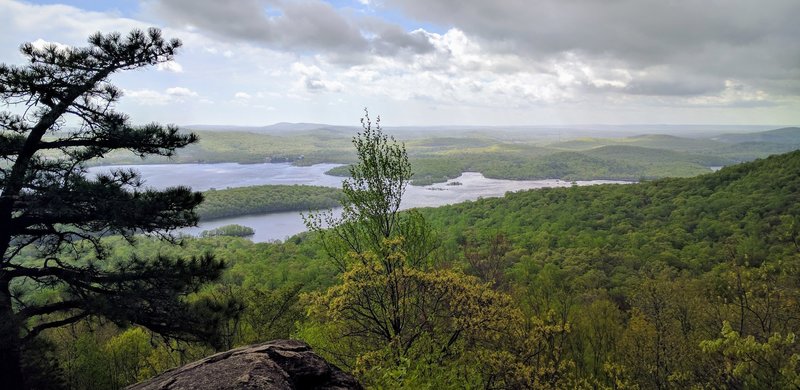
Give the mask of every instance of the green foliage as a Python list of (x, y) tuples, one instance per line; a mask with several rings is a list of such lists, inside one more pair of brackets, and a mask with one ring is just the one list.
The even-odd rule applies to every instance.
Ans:
[(98, 344), (90, 332), (79, 335), (75, 344), (75, 360), (68, 363), (71, 365), (70, 370), (73, 374), (69, 379), (69, 386), (75, 388), (89, 389), (92, 388), (114, 388), (114, 378), (109, 375), (107, 361), (104, 355), (102, 345)]
[(201, 220), (206, 220), (244, 215), (289, 211), (303, 211), (327, 209), (339, 206), (341, 190), (327, 187), (296, 185), (265, 185), (217, 190), (211, 190), (203, 192), (204, 200), (197, 209), (197, 214)]
[(148, 377), (148, 371), (147, 358), (150, 354), (152, 349), (150, 342), (151, 338), (142, 328), (135, 327), (127, 330), (109, 340), (105, 345), (106, 355), (110, 358), (107, 362), (111, 369), (110, 373), (115, 383), (121, 387), (125, 385), (135, 383), (144, 378)]
[(381, 388), (402, 388), (470, 386), (501, 387), (553, 387), (565, 382), (561, 376), (571, 362), (563, 356), (560, 344), (569, 327), (562, 321), (542, 320), (535, 316), (528, 321), (509, 295), (492, 289), (490, 283), (484, 283), (455, 269), (437, 268), (428, 260), (436, 242), (422, 215), (416, 211), (398, 213), (403, 193), (412, 174), (405, 148), (382, 133), (379, 125), (374, 131), (367, 115), (362, 121), (364, 131), (353, 139), (360, 162), (350, 167), (350, 178), (343, 182), (343, 218), (332, 221), (330, 230), (323, 230), (320, 217), (308, 221), (309, 227), (319, 234), (332, 260), (342, 273), (341, 283), (324, 291), (306, 294), (309, 320), (298, 333), (331, 359), (352, 370), (366, 385)]
[[(303, 132), (288, 134), (267, 134), (239, 131), (197, 131), (199, 142), (185, 149), (172, 159), (160, 158), (149, 159), (146, 163), (217, 163), (224, 162), (257, 163), (269, 162), (282, 163), (290, 162), (299, 165), (309, 165), (317, 163), (348, 163), (354, 160), (347, 136), (323, 132)], [(143, 162), (128, 153), (118, 152), (108, 156), (96, 164), (139, 164)]]
[[(426, 185), (454, 178), (466, 171), (480, 172), (490, 178), (524, 180), (550, 179), (579, 180), (605, 179), (634, 180), (667, 177), (688, 177), (710, 172), (708, 166), (724, 166), (736, 161), (748, 160), (769, 155), (760, 149), (752, 150), (743, 149), (741, 156), (730, 150), (730, 146), (712, 141), (693, 140), (664, 136), (644, 136), (621, 139), (598, 139), (570, 141), (545, 147), (528, 143), (505, 143), (493, 140), (491, 144), (464, 142), (471, 138), (458, 139), (464, 147), (436, 151), (425, 147), (427, 140), (423, 139), (411, 144), (410, 160), (414, 173), (412, 184), (417, 185)], [(338, 176), (348, 176), (348, 169), (344, 167), (333, 168), (329, 173)], [(793, 150), (785, 148), (779, 151)]]
[[(108, 82), (113, 73), (152, 66), (172, 60), (181, 43), (177, 40), (165, 40), (158, 29), (134, 30), (125, 36), (116, 33), (91, 35), (88, 46), (61, 48), (53, 44), (38, 48), (29, 43), (20, 46), (27, 63), (19, 66), (0, 65), (0, 103), (8, 112), (0, 112), (0, 246), (0, 369), (9, 388), (33, 387), (40, 372), (22, 372), (24, 359), (19, 355), (44, 331), (76, 323), (88, 317), (104, 317), (123, 326), (134, 323), (171, 337), (213, 342), (221, 315), (229, 314), (224, 306), (190, 302), (186, 297), (206, 282), (218, 279), (225, 265), (207, 254), (193, 258), (157, 256), (149, 260), (134, 256), (124, 261), (109, 263), (101, 237), (117, 233), (132, 242), (134, 233), (157, 233), (197, 223), (193, 209), (203, 200), (201, 195), (181, 186), (160, 191), (144, 188), (136, 172), (119, 170), (96, 177), (87, 176), (86, 163), (122, 149), (142, 158), (151, 155), (170, 157), (179, 149), (197, 141), (197, 135), (180, 131), (177, 127), (154, 124), (131, 126), (128, 116), (113, 109), (122, 92)], [(98, 369), (90, 345), (80, 357), (85, 357), (87, 370)], [(89, 252), (95, 259), (82, 261)]]
[(310, 324), (299, 334), (337, 363), (350, 368), (368, 385), (380, 388), (459, 387), (487, 383), (494, 387), (539, 387), (557, 384), (563, 371), (569, 363), (551, 342), (568, 330), (563, 324), (549, 324), (534, 318), (527, 324), (509, 295), (493, 290), (473, 277), (449, 269), (421, 269), (407, 263), (399, 241), (386, 241), (388, 258), (380, 259), (371, 251), (359, 257), (342, 277), (342, 283), (323, 292), (308, 296)]
[(232, 225), (227, 225), (217, 228), (209, 230), (205, 230), (199, 235), (202, 237), (228, 236), (237, 237), (245, 237), (254, 235), (254, 231), (252, 228), (240, 225), (234, 224), (230, 224)]
[(45, 387), (49, 388), (90, 389), (122, 389), (166, 370), (186, 363), (208, 354), (211, 350), (200, 346), (165, 339), (140, 327), (119, 328), (103, 322), (95, 321), (84, 321), (70, 328), (62, 328), (48, 331), (48, 339), (55, 345), (64, 381), (57, 387)]
[(763, 342), (759, 341), (752, 335), (744, 337), (734, 330), (730, 323), (725, 321), (723, 325), (720, 338), (714, 340), (704, 341), (701, 345), (704, 351), (721, 353), (726, 359), (725, 372), (731, 384), (735, 383), (753, 389), (790, 388), (800, 388), (800, 349), (797, 345), (795, 334), (790, 332), (784, 336), (776, 332)]
[[(726, 373), (725, 359), (700, 348), (701, 341), (717, 339), (724, 320), (736, 325), (743, 333), (763, 342), (775, 332), (786, 335), (800, 329), (792, 308), (799, 300), (796, 215), (800, 215), (797, 195), (800, 185), (800, 151), (723, 169), (716, 173), (689, 179), (660, 180), (631, 186), (604, 186), (539, 190), (510, 194), (502, 199), (488, 199), (424, 211), (428, 221), (442, 233), (444, 252), (454, 254), (450, 262), (465, 264), (477, 274), (491, 275), (485, 280), (502, 280), (518, 302), (535, 314), (553, 310), (573, 326), (566, 353), (576, 364), (575, 373), (603, 387), (626, 383), (648, 388), (687, 387), (699, 384), (722, 386)], [(509, 241), (500, 245), (488, 235), (475, 239), (475, 232), (497, 232)], [(791, 361), (793, 347), (776, 352), (786, 361)], [(506, 272), (499, 272), (491, 265), (500, 263)]]
[(349, 167), (350, 177), (342, 182), (342, 216), (336, 219), (332, 213), (312, 213), (304, 219), (309, 229), (319, 234), (328, 254), (341, 272), (347, 271), (351, 252), (361, 255), (370, 252), (385, 258), (390, 254), (382, 251), (387, 248), (383, 241), (401, 237), (402, 249), (409, 262), (417, 266), (424, 262), (436, 245), (435, 238), (422, 216), (415, 211), (400, 213), (401, 200), (412, 174), (405, 147), (383, 133), (380, 127), (380, 118), (376, 120), (375, 129), (365, 109), (365, 116), (362, 120), (363, 131), (352, 139), (359, 162)]
[[(284, 243), (258, 244), (230, 236), (185, 240), (183, 248), (175, 248), (150, 238), (140, 238), (137, 250), (143, 256), (180, 253), (189, 256), (211, 252), (231, 264), (217, 285), (203, 289), (198, 294), (214, 302), (237, 296), (242, 304), (241, 316), (228, 320), (222, 328), (226, 347), (292, 335), (306, 341), (325, 357), (357, 375), (368, 386), (378, 388), (600, 388), (604, 389), (695, 388), (796, 388), (799, 349), (794, 337), (800, 330), (796, 309), (800, 296), (800, 207), (800, 151), (689, 178), (656, 180), (638, 184), (550, 189), (513, 193), (508, 196), (390, 216), (386, 208), (353, 207), (355, 217), (342, 225), (348, 230), (326, 230), (295, 236)], [(80, 344), (86, 361), (107, 357), (106, 343), (121, 332), (99, 338), (99, 352)], [(370, 196), (391, 191), (372, 191), (369, 185), (356, 187), (361, 205), (389, 206)], [(124, 259), (132, 250), (118, 238), (109, 239), (110, 255)], [(411, 228), (380, 230), (388, 218), (414, 218)], [(628, 145), (602, 153), (651, 153)], [(74, 338), (63, 340), (50, 336), (57, 345), (77, 345)], [(136, 345), (134, 336), (118, 347)], [(425, 242), (440, 245), (433, 253)], [(107, 383), (103, 376), (87, 383)], [(343, 260), (331, 263), (329, 253)], [(100, 375), (84, 365), (89, 375)], [(119, 367), (136, 367), (124, 361)]]

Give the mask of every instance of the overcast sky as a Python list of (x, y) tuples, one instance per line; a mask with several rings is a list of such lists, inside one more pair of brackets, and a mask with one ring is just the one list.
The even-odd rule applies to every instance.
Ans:
[(161, 27), (167, 37), (179, 37), (185, 44), (173, 63), (154, 69), (119, 74), (112, 80), (126, 92), (119, 106), (137, 122), (156, 121), (181, 124), (263, 125), (283, 121), (357, 125), (363, 106), (382, 116), (386, 126), (459, 124), (496, 125), (611, 124), (731, 124), (800, 125), (800, 0), (427, 0), (212, 0), (32, 1), (0, 0), (0, 62), (21, 63), (18, 47), (23, 42), (55, 42), (67, 45), (83, 45), (92, 32), (128, 31), (133, 28)]

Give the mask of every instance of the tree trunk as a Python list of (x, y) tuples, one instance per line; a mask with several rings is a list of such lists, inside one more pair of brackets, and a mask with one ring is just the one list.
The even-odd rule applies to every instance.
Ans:
[(20, 349), (19, 328), (13, 311), (9, 287), (9, 281), (5, 280), (0, 280), (0, 377), (2, 380), (0, 387), (10, 389), (22, 389), (24, 386), (20, 363), (21, 358)]

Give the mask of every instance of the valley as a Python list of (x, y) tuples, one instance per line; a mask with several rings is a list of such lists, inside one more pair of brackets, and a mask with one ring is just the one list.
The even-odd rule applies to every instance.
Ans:
[(800, 389), (800, 75), (796, 0), (747, 2), (661, 1), (374, 1), (370, 0), (194, 1), (0, 0), (0, 388), (13, 390), (318, 389), (555, 390)]

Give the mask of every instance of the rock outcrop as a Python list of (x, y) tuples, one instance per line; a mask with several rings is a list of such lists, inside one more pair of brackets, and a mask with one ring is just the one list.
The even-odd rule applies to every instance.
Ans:
[(147, 381), (130, 386), (129, 390), (261, 389), (362, 389), (361, 385), (350, 375), (342, 371), (313, 352), (307, 344), (294, 340), (277, 340), (262, 344), (243, 347), (220, 353), (169, 371)]

